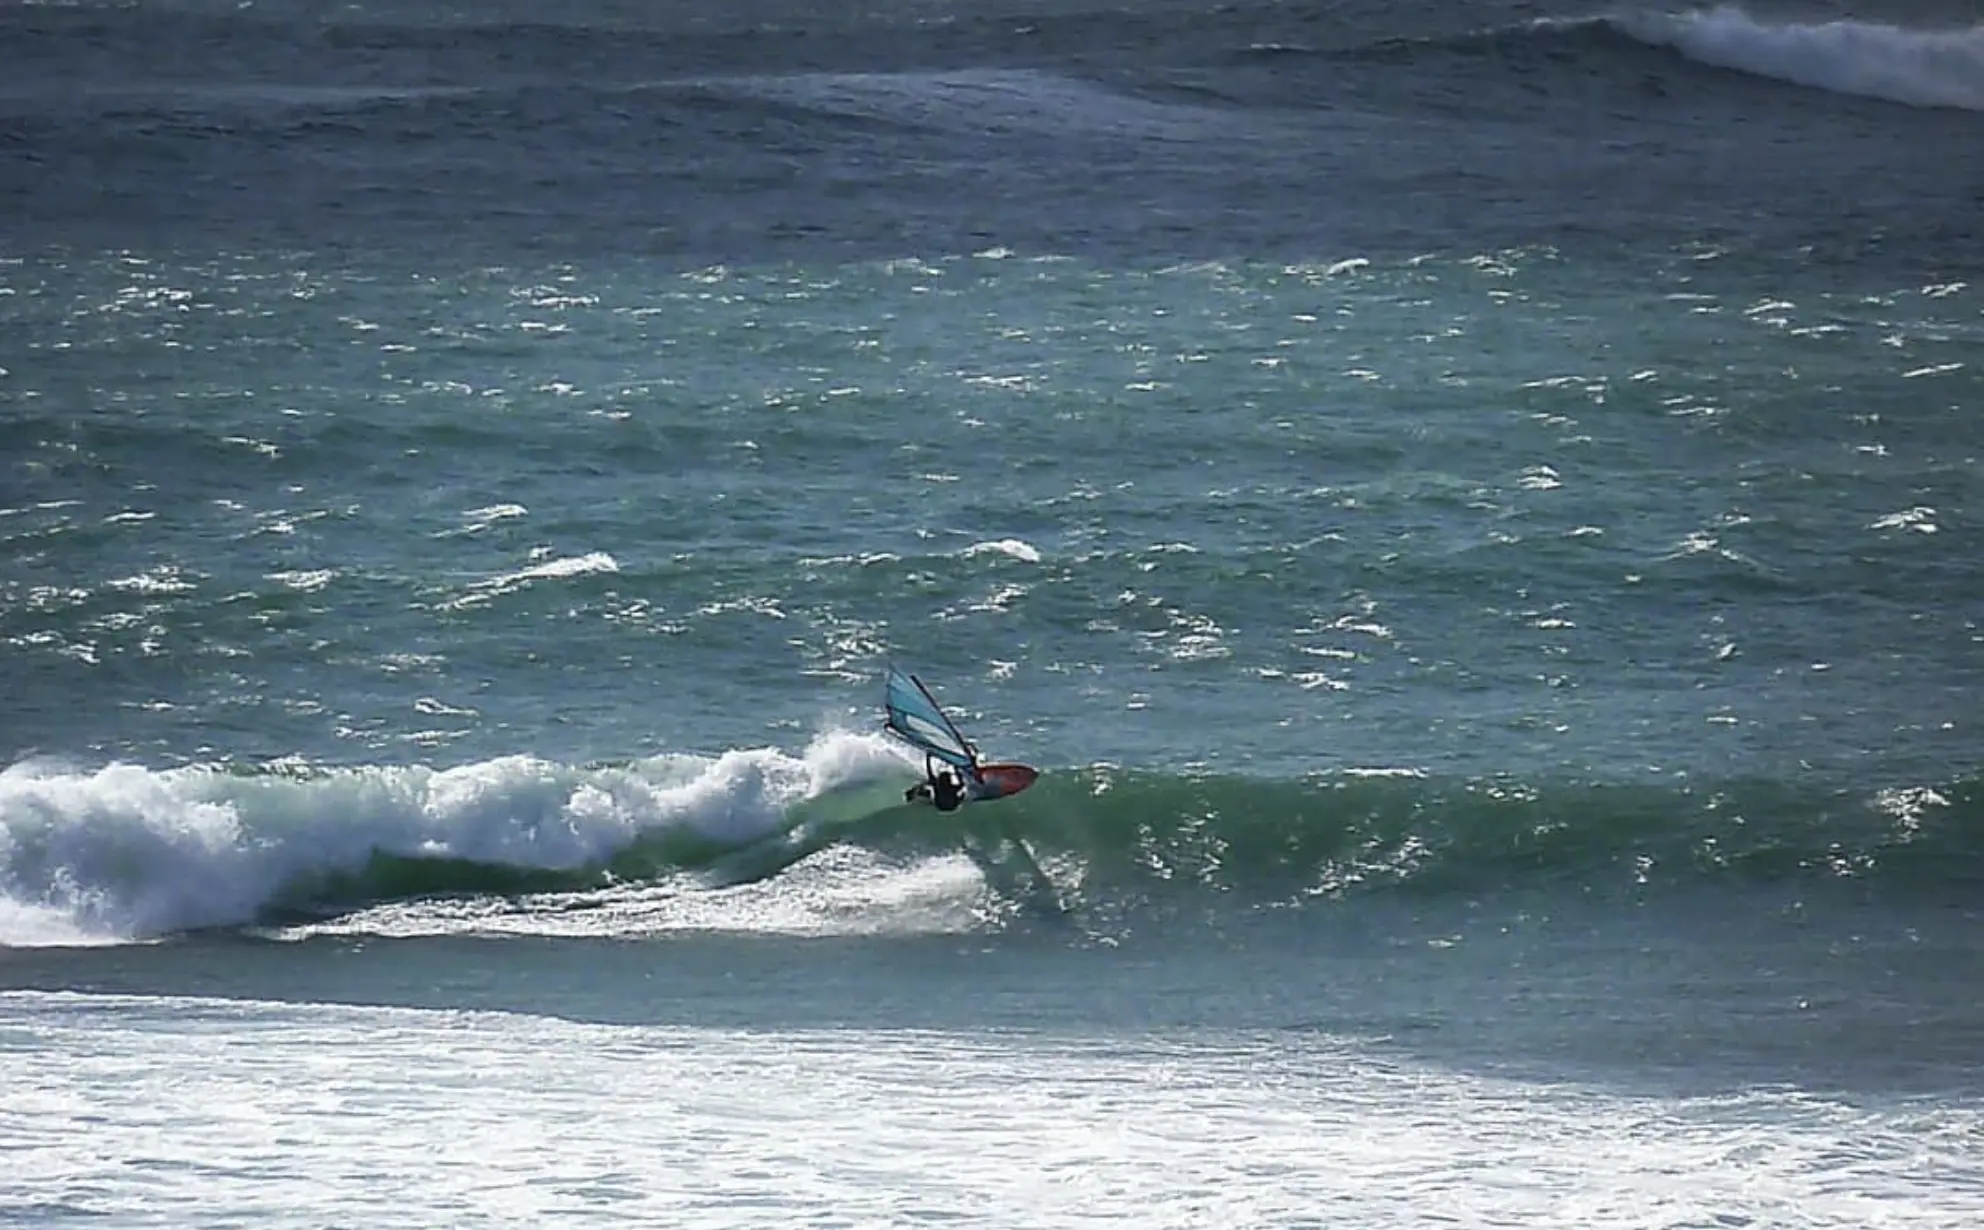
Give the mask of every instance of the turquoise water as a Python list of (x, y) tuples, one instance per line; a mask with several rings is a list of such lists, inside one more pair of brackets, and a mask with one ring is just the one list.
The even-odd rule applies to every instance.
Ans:
[(1974, 599), (1978, 295), (1972, 286), (1748, 271), (1709, 252), (1594, 263), (1531, 251), (1291, 266), (1220, 262), (1129, 271), (1007, 253), (819, 269), (365, 268), (294, 254), (184, 264), (115, 256), (16, 273), (11, 302), (31, 362), (11, 377), (24, 439), (8, 523), (17, 748), (196, 762), (371, 764), (529, 752), (578, 762), (781, 743), (870, 722), (878, 663), (892, 653), (943, 683), (990, 746), (1055, 763), (1296, 773), (1347, 767), (1634, 774), (1812, 769), (1886, 785), (1961, 775), (1980, 653)]
[[(1969, 1225), (1977, 1219), (1978, 886), (1984, 879), (1975, 700), (1984, 681), (1984, 297), (1972, 171), (1984, 53), (1968, 12), (1613, 13), (1367, 5), (901, 6), (822, 16), (773, 5), (515, 12), (396, 3), (317, 13), (185, 3), (0, 13), (23, 57), (0, 101), (0, 678), (0, 1139), (13, 1143), (0, 1220), (299, 1226), (336, 1222), (993, 1225)], [(882, 669), (916, 669), (986, 754), (1044, 770), (1025, 795), (946, 816), (901, 803), (920, 766), (879, 734)]]

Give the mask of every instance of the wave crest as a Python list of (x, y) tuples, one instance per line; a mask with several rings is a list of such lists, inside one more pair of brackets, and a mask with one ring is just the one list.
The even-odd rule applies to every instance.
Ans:
[(1698, 62), (1839, 93), (1866, 96), (1917, 106), (1984, 110), (1984, 26), (1940, 31), (1912, 29), (1849, 19), (1812, 24), (1766, 22), (1728, 5), (1686, 14), (1638, 14), (1613, 18), (1611, 25), (1641, 42), (1672, 49)]
[(901, 803), (910, 766), (891, 745), (873, 735), (833, 734), (796, 757), (767, 748), (585, 768), (518, 756), (441, 770), (418, 767), (232, 771), (202, 768), (157, 772), (122, 764), (89, 773), (24, 764), (0, 773), (0, 946), (117, 942), (206, 928), (332, 917), (367, 906), (422, 898), (588, 892), (688, 877), (688, 887), (720, 889), (774, 877), (834, 846), (862, 847), (892, 866), (943, 860), (1005, 838), (1022, 838), (1067, 904), (1113, 912), (1209, 892), (1237, 902), (1274, 903), (1383, 894), (1477, 894), (1536, 888), (1588, 895), (1688, 884), (1742, 885), (1771, 880), (1852, 880), (1872, 890), (1916, 894), (1984, 884), (1984, 794), (1975, 780), (1873, 791), (1830, 790), (1773, 780), (1675, 785), (1591, 784), (1351, 772), (1289, 782), (1092, 769), (1052, 772), (1023, 797), (945, 817)]
[(518, 755), (441, 770), (422, 766), (233, 770), (203, 767), (157, 771), (122, 763), (91, 771), (28, 762), (0, 771), (0, 947), (132, 940), (210, 927), (242, 925), (290, 908), (322, 909), (438, 893), (510, 893), (596, 885), (614, 876), (640, 876), (779, 833), (795, 806), (854, 781), (903, 772), (901, 759), (873, 736), (828, 735), (797, 758), (773, 749), (734, 750), (714, 758), (671, 754), (623, 766), (586, 767)]

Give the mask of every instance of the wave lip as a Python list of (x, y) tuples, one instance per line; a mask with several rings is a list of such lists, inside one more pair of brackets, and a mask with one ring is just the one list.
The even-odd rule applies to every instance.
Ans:
[(1965, 29), (1925, 30), (1846, 19), (1817, 23), (1772, 23), (1753, 17), (1737, 6), (1725, 5), (1683, 14), (1648, 13), (1614, 17), (1609, 24), (1643, 43), (1672, 49), (1698, 62), (1838, 93), (1876, 98), (1915, 106), (1984, 111), (1984, 24)]

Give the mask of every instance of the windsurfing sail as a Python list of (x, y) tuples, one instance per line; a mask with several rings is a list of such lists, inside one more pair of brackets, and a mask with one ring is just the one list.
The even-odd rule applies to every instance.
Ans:
[(887, 715), (886, 728), (906, 742), (928, 754), (976, 777), (978, 767), (976, 750), (962, 735), (918, 679), (891, 666), (888, 670), (885, 695)]

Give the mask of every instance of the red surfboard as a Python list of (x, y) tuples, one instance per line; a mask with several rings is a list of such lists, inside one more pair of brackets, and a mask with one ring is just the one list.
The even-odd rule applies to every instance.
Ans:
[(992, 800), (1016, 795), (1031, 786), (1039, 775), (1037, 770), (1030, 766), (1012, 763), (998, 763), (977, 765), (978, 783), (972, 790), (972, 796), (979, 800)]

